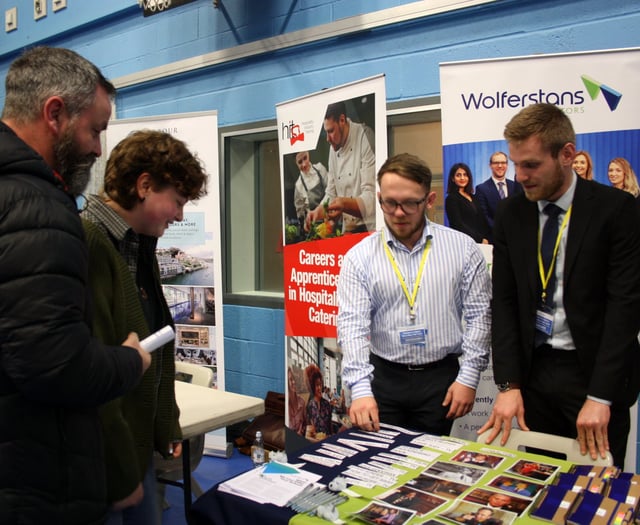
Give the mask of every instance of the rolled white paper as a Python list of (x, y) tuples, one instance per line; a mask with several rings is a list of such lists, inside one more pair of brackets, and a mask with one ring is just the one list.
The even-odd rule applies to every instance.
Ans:
[(175, 334), (173, 329), (169, 324), (161, 329), (145, 338), (140, 342), (140, 346), (147, 352), (151, 352), (174, 339)]

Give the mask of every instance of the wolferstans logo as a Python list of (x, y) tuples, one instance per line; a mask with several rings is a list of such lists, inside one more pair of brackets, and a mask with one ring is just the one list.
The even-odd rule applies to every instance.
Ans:
[(301, 129), (300, 124), (295, 124), (292, 119), (289, 124), (282, 123), (282, 138), (289, 139), (291, 145), (298, 141), (304, 141), (304, 133)]
[(622, 94), (616, 90), (586, 75), (580, 75), (583, 83), (592, 100), (596, 100), (596, 99), (601, 91), (604, 98), (611, 111), (615, 111), (620, 101)]

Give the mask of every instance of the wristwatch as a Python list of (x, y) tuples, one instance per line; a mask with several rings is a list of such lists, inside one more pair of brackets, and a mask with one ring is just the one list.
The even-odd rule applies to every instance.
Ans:
[(510, 390), (515, 388), (519, 388), (519, 385), (515, 383), (511, 382), (506, 382), (504, 383), (499, 383), (496, 385), (499, 392), (506, 392)]

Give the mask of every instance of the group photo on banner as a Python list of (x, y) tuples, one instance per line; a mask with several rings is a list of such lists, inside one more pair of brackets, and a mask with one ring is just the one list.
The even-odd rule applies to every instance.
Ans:
[(346, 424), (347, 394), (340, 378), (342, 353), (337, 343), (336, 328), (337, 309), (336, 286), (343, 255), (354, 245), (376, 228), (377, 203), (376, 172), (387, 156), (385, 85), (383, 75), (355, 82), (276, 105), (279, 139), (283, 210), (284, 240), (285, 339), (287, 390), (286, 426), (307, 441), (318, 441), (337, 432)]
[[(440, 65), (443, 148), (443, 172), (449, 175), (451, 201), (447, 207), (447, 224), (473, 236), (481, 243), (486, 239), (488, 264), (492, 263), (490, 236), (497, 204), (503, 199), (524, 191), (516, 179), (514, 167), (509, 156), (509, 146), (503, 135), (507, 123), (524, 108), (537, 103), (551, 104), (561, 109), (570, 120), (576, 134), (575, 155), (572, 167), (577, 176), (628, 192), (640, 203), (640, 191), (636, 175), (640, 165), (640, 96), (636, 87), (640, 74), (640, 52), (637, 48), (616, 50), (445, 63)], [(492, 368), (482, 375), (473, 412), (455, 421), (453, 433), (459, 437), (475, 439), (477, 430), (489, 419), (497, 394)], [(637, 423), (637, 404), (631, 407), (631, 422), (627, 448), (626, 463), (630, 470), (635, 470)]]

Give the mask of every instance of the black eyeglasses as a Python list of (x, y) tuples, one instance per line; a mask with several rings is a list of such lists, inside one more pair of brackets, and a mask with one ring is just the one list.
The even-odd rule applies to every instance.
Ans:
[(391, 214), (395, 213), (396, 210), (399, 206), (403, 212), (408, 215), (414, 214), (418, 211), (419, 207), (422, 203), (426, 201), (427, 195), (421, 199), (417, 200), (407, 200), (402, 202), (398, 202), (394, 200), (390, 199), (384, 199), (380, 198), (379, 202), (383, 211), (386, 213)]

